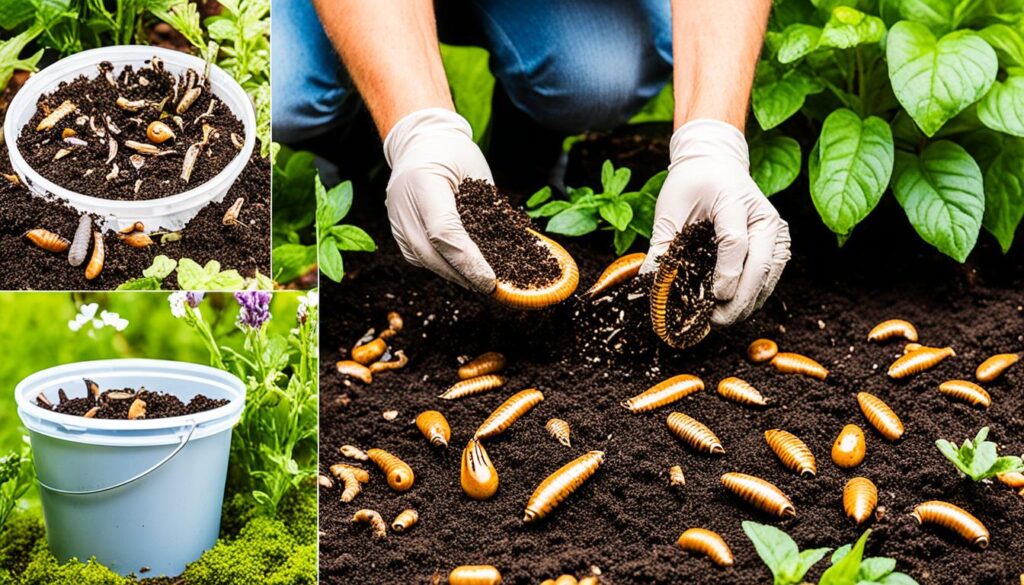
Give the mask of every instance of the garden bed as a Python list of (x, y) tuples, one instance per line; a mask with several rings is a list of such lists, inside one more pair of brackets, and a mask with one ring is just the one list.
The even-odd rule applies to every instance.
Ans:
[[(866, 525), (873, 530), (867, 553), (897, 558), (897, 569), (925, 584), (959, 585), (1016, 582), (1024, 568), (1024, 543), (1017, 534), (1024, 519), (1024, 499), (999, 482), (974, 483), (961, 477), (933, 444), (940, 437), (959, 443), (987, 425), (1002, 454), (1024, 452), (1023, 367), (1017, 366), (988, 386), (993, 405), (985, 411), (946, 399), (936, 388), (948, 378), (972, 379), (975, 367), (993, 353), (1020, 351), (1024, 342), (1024, 255), (1019, 244), (1005, 257), (986, 233), (966, 265), (955, 264), (919, 240), (892, 197), (884, 200), (841, 250), (816, 216), (801, 180), (793, 188), (772, 198), (791, 225), (794, 255), (772, 299), (748, 321), (723, 331), (715, 330), (698, 346), (683, 353), (655, 343), (651, 352), (632, 342), (611, 352), (594, 331), (595, 323), (609, 321), (603, 305), (572, 299), (551, 311), (524, 313), (509, 310), (405, 263), (390, 233), (379, 187), (361, 189), (350, 219), (365, 228), (381, 246), (377, 254), (346, 257), (348, 274), (341, 285), (325, 283), (323, 294), (332, 308), (322, 336), (320, 460), (324, 467), (345, 460), (337, 450), (343, 444), (386, 449), (404, 459), (416, 472), (415, 486), (404, 494), (392, 491), (376, 468), (360, 496), (342, 505), (339, 487), (321, 490), (321, 580), (325, 583), (426, 583), (462, 564), (494, 564), (510, 584), (533, 583), (565, 573), (584, 575), (599, 567), (604, 583), (766, 583), (771, 575), (740, 528), (743, 519), (772, 524), (790, 533), (801, 547), (840, 547), (864, 532), (842, 513), (842, 488), (847, 480), (860, 474), (876, 482), (885, 516)], [(459, 455), (477, 426), (510, 395), (529, 386), (544, 391), (545, 400), (486, 447), (502, 481), (494, 499), (482, 502), (469, 499), (459, 486)], [(406, 328), (389, 342), (410, 357), (407, 368), (376, 375), (371, 386), (339, 375), (333, 366), (369, 327), (382, 328), (388, 311), (401, 311)], [(885, 370), (903, 349), (899, 342), (868, 343), (866, 334), (876, 323), (895, 316), (913, 321), (926, 345), (952, 346), (958, 354), (934, 369), (905, 380), (890, 381)], [(542, 522), (523, 524), (523, 510), (533, 489), (554, 470), (589, 450), (605, 451), (605, 462), (593, 478)], [(991, 546), (979, 551), (949, 532), (919, 527), (909, 514), (915, 505), (928, 499), (945, 499), (974, 513), (991, 530)], [(436, 397), (457, 380), (459, 358), (487, 351), (502, 351), (508, 359), (505, 388), (452, 402)], [(782, 522), (752, 509), (722, 488), (718, 477), (730, 470), (754, 474), (775, 483), (794, 501), (797, 517)], [(781, 350), (808, 354), (831, 371), (825, 381), (782, 373), (746, 360), (745, 347), (758, 336), (777, 340)], [(628, 413), (618, 402), (680, 372), (701, 376), (707, 388), (671, 406), (641, 414)], [(804, 439), (818, 459), (818, 477), (806, 480), (785, 469), (768, 449), (762, 431), (781, 427)], [(682, 411), (709, 425), (723, 442), (725, 456), (697, 455), (669, 433), (664, 419), (671, 411)], [(720, 532), (736, 555), (735, 567), (723, 570), (680, 550), (675, 541), (690, 526)], [(896, 410), (908, 430), (901, 443), (888, 443), (866, 423), (854, 396), (860, 391), (873, 392)], [(582, 292), (614, 257), (607, 233), (578, 239), (559, 237), (580, 265)], [(832, 441), (846, 423), (860, 424), (867, 436), (868, 458), (854, 470), (839, 470), (829, 458)], [(419, 525), (378, 542), (350, 518), (358, 508), (377, 509), (389, 523), (403, 508), (418, 509)], [(741, 376), (765, 394), (773, 405), (760, 411), (722, 400), (713, 389), (725, 376)], [(443, 411), (453, 429), (449, 450), (435, 450), (410, 421), (429, 408)], [(559, 445), (543, 427), (554, 416), (572, 424), (572, 449)], [(569, 184), (596, 184), (597, 166), (570, 161)], [(681, 464), (687, 483), (680, 490), (669, 486), (668, 467)], [(827, 558), (807, 574), (815, 582), (828, 564)], [(658, 168), (633, 166), (639, 181)], [(629, 142), (603, 139), (582, 146), (619, 145)], [(397, 409), (393, 421), (381, 414)]]

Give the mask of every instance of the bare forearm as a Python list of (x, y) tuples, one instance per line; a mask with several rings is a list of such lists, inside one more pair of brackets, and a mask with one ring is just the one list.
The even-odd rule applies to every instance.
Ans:
[(743, 130), (756, 66), (762, 45), (772, 0), (672, 0), (673, 47), (674, 61), (675, 128), (697, 118), (710, 118), (724, 121)]
[(369, 109), (381, 136), (386, 136), (396, 122), (409, 113), (429, 107), (454, 108), (440, 55), (432, 0), (313, 0), (326, 31), (344, 62), (348, 72)]

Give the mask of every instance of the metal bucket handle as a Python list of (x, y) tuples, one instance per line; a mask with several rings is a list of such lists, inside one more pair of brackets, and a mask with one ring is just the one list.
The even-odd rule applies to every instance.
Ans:
[(37, 476), (36, 480), (40, 486), (51, 492), (67, 495), (85, 495), (96, 494), (114, 490), (132, 483), (145, 477), (160, 468), (167, 463), (183, 450), (190, 440), (197, 427), (198, 423), (193, 420), (188, 431), (174, 450), (161, 460), (146, 470), (128, 479), (111, 486), (96, 489), (80, 491), (59, 489), (48, 485), (41, 480)]

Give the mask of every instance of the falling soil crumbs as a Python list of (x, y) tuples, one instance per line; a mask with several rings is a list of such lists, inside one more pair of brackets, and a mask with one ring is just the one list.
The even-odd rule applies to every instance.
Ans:
[(707, 220), (686, 225), (675, 237), (667, 250), (658, 260), (659, 267), (655, 280), (655, 288), (662, 278), (672, 278), (665, 311), (666, 342), (673, 347), (683, 349), (697, 344), (710, 332), (711, 324), (710, 319), (715, 303), (712, 289), (714, 268), (717, 260), (717, 250), (713, 225)]
[(493, 185), (483, 180), (466, 179), (460, 186), (456, 196), (457, 207), (463, 223), (468, 233), (494, 271), (498, 280), (524, 288), (540, 288), (556, 280), (562, 272), (557, 261), (535, 236), (526, 231), (534, 228), (528, 217), (521, 211), (513, 208), (506, 197), (500, 194)]
[(155, 419), (189, 415), (207, 411), (226, 405), (229, 401), (225, 399), (212, 399), (202, 394), (194, 396), (187, 404), (174, 395), (142, 388), (137, 389), (126, 388), (106, 390), (100, 393), (97, 401), (86, 391), (87, 395), (83, 397), (68, 398), (62, 389), (58, 403), (51, 408), (54, 412), (77, 416), (85, 416), (95, 408), (95, 412), (89, 417), (100, 419), (128, 419), (133, 404), (137, 400), (142, 401), (145, 419)]
[[(59, 186), (93, 197), (122, 200), (150, 200), (177, 194), (198, 186), (216, 176), (238, 154), (244, 139), (244, 127), (225, 104), (213, 94), (201, 73), (190, 69), (178, 77), (164, 69), (160, 60), (155, 58), (137, 71), (130, 65), (118, 72), (107, 62), (100, 62), (96, 77), (81, 76), (69, 82), (62, 82), (55, 90), (39, 98), (37, 111), (23, 128), (18, 139), (19, 150), (32, 168)], [(154, 121), (162, 124), (175, 135), (158, 144), (147, 137), (147, 130)], [(36, 130), (40, 123), (50, 115), (64, 111), (69, 112), (50, 127)], [(186, 166), (192, 167), (187, 177), (184, 172)], [(197, 157), (186, 156), (190, 149)]]
[[(382, 247), (374, 256), (354, 257), (342, 285), (326, 284), (322, 293), (333, 309), (322, 326), (320, 459), (323, 467), (342, 461), (367, 467), (372, 479), (350, 504), (340, 503), (340, 487), (321, 488), (321, 583), (429, 583), (461, 564), (494, 564), (509, 584), (532, 584), (566, 573), (583, 576), (597, 566), (603, 583), (719, 583), (764, 585), (772, 578), (741, 529), (743, 519), (772, 524), (790, 533), (802, 548), (836, 547), (852, 542), (864, 531), (843, 515), (840, 493), (847, 479), (865, 475), (877, 484), (884, 516), (865, 525), (873, 530), (866, 554), (896, 558), (897, 568), (926, 585), (1015, 584), (1024, 570), (1024, 499), (1001, 483), (964, 480), (933, 445), (939, 437), (959, 443), (987, 425), (1002, 454), (1024, 453), (1024, 367), (1016, 365), (988, 387), (994, 403), (985, 411), (946, 399), (936, 389), (947, 378), (972, 378), (975, 366), (991, 354), (1021, 350), (1024, 345), (1024, 245), (1004, 257), (984, 234), (968, 266), (956, 265), (919, 242), (899, 208), (883, 203), (841, 250), (815, 216), (804, 184), (772, 198), (793, 229), (794, 255), (773, 297), (745, 323), (713, 332), (694, 348), (681, 352), (659, 343), (632, 348), (641, 326), (629, 308), (629, 282), (593, 301), (573, 300), (548, 311), (526, 315), (500, 307), (406, 264), (390, 236), (382, 206), (368, 197), (353, 209), (353, 221), (367, 228)], [(464, 496), (459, 479), (460, 453), (478, 425), (511, 394), (530, 386), (542, 390), (546, 399), (486, 446), (502, 482), (493, 500), (479, 502)], [(407, 368), (376, 375), (369, 386), (338, 374), (334, 367), (361, 332), (395, 310), (402, 312), (406, 328), (388, 342), (410, 356)], [(958, 355), (919, 375), (898, 382), (886, 378), (886, 367), (902, 352), (901, 342), (867, 343), (866, 334), (879, 321), (897, 316), (915, 323), (925, 344), (954, 347)], [(590, 450), (604, 450), (607, 459), (596, 474), (541, 522), (523, 524), (523, 509), (535, 486), (562, 465)], [(991, 546), (979, 551), (947, 531), (918, 525), (909, 515), (915, 505), (929, 499), (947, 500), (974, 513), (991, 530)], [(461, 357), (500, 350), (508, 358), (504, 388), (454, 402), (435, 397), (456, 381)], [(720, 486), (720, 475), (733, 471), (751, 473), (774, 483), (794, 500), (797, 517), (781, 521), (752, 509)], [(745, 347), (758, 336), (776, 339), (782, 350), (805, 353), (831, 370), (825, 381), (781, 373), (745, 360)], [(707, 388), (673, 405), (645, 414), (629, 414), (618, 402), (680, 372), (701, 376)], [(818, 459), (819, 476), (805, 480), (784, 468), (765, 444), (764, 430), (785, 428), (805, 441)], [(416, 483), (405, 493), (392, 492), (378, 468), (339, 455), (344, 444), (385, 449), (412, 465)], [(669, 433), (664, 420), (671, 411), (682, 411), (712, 427), (727, 452), (718, 458), (694, 453)], [(719, 531), (735, 554), (736, 566), (724, 570), (679, 549), (675, 540), (690, 526)], [(889, 443), (865, 422), (854, 397), (859, 390), (876, 394), (898, 412), (908, 430), (902, 442)], [(832, 441), (847, 422), (861, 425), (867, 437), (867, 459), (853, 470), (838, 469), (829, 458)], [(350, 522), (360, 508), (376, 509), (389, 522), (405, 508), (416, 508), (421, 520), (410, 531), (374, 541), (365, 525)], [(562, 239), (581, 268), (581, 282), (590, 284), (612, 259), (607, 239)], [(727, 375), (746, 379), (771, 400), (769, 408), (753, 409), (719, 399), (713, 388)], [(428, 408), (442, 411), (453, 428), (449, 450), (433, 449), (411, 421)], [(543, 427), (554, 416), (572, 425), (572, 449), (559, 445)], [(667, 476), (671, 465), (682, 465), (687, 485), (673, 490)], [(809, 572), (807, 581), (818, 581), (828, 558)], [(621, 329), (620, 334), (597, 333), (595, 326)], [(381, 414), (397, 410), (393, 421)]]

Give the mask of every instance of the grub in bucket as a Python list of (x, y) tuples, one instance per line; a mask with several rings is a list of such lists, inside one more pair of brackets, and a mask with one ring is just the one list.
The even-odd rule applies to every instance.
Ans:
[[(124, 420), (164, 418), (194, 414), (225, 406), (229, 401), (225, 399), (213, 399), (201, 394), (195, 396), (186, 403), (174, 395), (142, 388), (136, 389), (129, 388), (113, 389), (99, 392), (99, 385), (87, 379), (88, 396), (73, 398), (61, 402), (51, 409), (58, 413), (100, 419), (120, 419)], [(97, 391), (96, 398), (93, 397), (93, 388)]]

